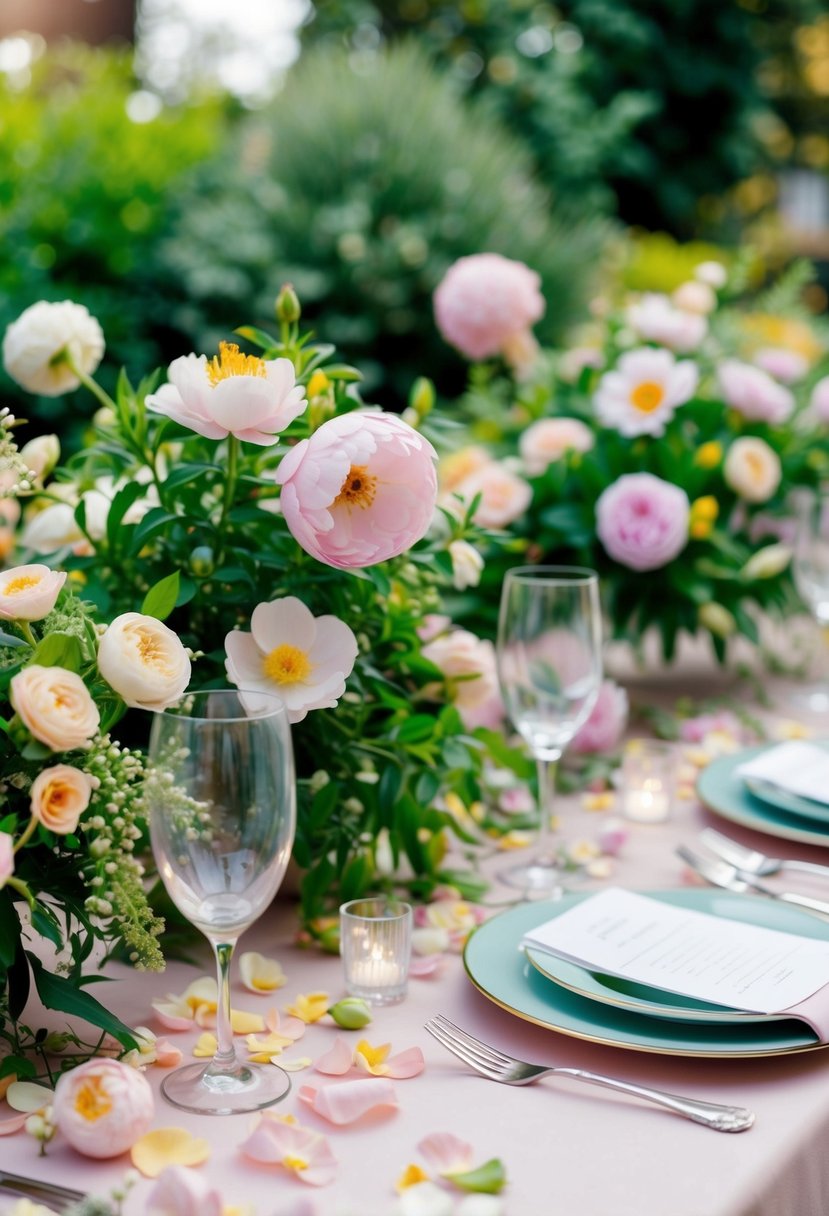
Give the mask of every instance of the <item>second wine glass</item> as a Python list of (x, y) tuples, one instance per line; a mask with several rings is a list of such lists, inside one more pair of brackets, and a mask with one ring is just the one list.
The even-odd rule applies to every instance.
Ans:
[(557, 762), (572, 738), (587, 719), (597, 699), (602, 678), (601, 621), (598, 576), (593, 570), (573, 567), (518, 567), (506, 573), (501, 598), (497, 647), (498, 674), (506, 710), (515, 728), (523, 736), (538, 765), (539, 836), (534, 858), (499, 875), (502, 881), (531, 893), (555, 897), (562, 892), (561, 872), (551, 832)]

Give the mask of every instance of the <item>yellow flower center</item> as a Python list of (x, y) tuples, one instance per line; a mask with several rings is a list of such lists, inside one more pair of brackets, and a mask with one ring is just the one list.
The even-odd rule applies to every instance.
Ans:
[(744, 453), (745, 462), (750, 475), (754, 478), (761, 478), (766, 470), (766, 465), (762, 458), (755, 452), (749, 452)]
[(664, 387), (659, 383), (651, 381), (645, 381), (636, 385), (630, 395), (631, 404), (640, 412), (647, 413), (655, 411), (663, 402), (665, 395)]
[(6, 585), (2, 594), (11, 595), (16, 595), (38, 585), (42, 580), (38, 577), (28, 575), (24, 575), (10, 580)]
[(341, 506), (367, 508), (373, 504), (376, 495), (377, 477), (369, 473), (367, 467), (352, 465), (332, 506), (336, 507)]
[(161, 672), (169, 671), (169, 657), (161, 640), (151, 629), (139, 628), (136, 632), (136, 638), (138, 654), (142, 662), (146, 665), (154, 668)]
[(302, 1171), (308, 1168), (309, 1162), (302, 1157), (291, 1155), (287, 1155), (282, 1159), (282, 1163), (285, 1168), (296, 1171)]
[(75, 1109), (81, 1117), (88, 1121), (93, 1122), (109, 1113), (112, 1108), (111, 1098), (101, 1077), (91, 1076), (81, 1085), (75, 1097)]
[(238, 345), (234, 343), (220, 342), (219, 347), (219, 355), (207, 362), (207, 372), (210, 383), (214, 386), (224, 379), (236, 376), (253, 376), (264, 377), (268, 374), (265, 361), (260, 358), (240, 352)]
[(386, 1044), (374, 1047), (365, 1040), (361, 1040), (356, 1047), (355, 1052), (363, 1056), (369, 1068), (376, 1068), (381, 1066), (389, 1055), (390, 1049), (390, 1044)]
[(319, 396), (326, 391), (330, 384), (330, 380), (323, 371), (318, 370), (313, 373), (308, 382), (307, 388), (308, 396), (313, 397)]
[(266, 655), (263, 661), (263, 671), (269, 679), (280, 685), (291, 685), (301, 683), (307, 679), (313, 668), (306, 651), (287, 643), (282, 643)]

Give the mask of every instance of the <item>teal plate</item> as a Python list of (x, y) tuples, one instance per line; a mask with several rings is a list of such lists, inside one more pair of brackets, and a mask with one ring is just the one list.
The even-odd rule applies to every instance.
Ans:
[(729, 821), (780, 838), (829, 847), (829, 825), (821, 831), (814, 818), (791, 813), (758, 798), (747, 789), (743, 780), (735, 773), (738, 767), (763, 751), (767, 745), (716, 758), (702, 771), (697, 784), (697, 794), (703, 804), (714, 813)]
[[(824, 1047), (810, 1027), (796, 1019), (768, 1020), (758, 1024), (692, 1023), (651, 1018), (590, 999), (551, 982), (535, 969), (518, 946), (524, 934), (587, 897), (579, 892), (552, 903), (535, 902), (518, 905), (484, 923), (469, 938), (463, 956), (468, 977), (484, 996), (519, 1018), (572, 1037), (628, 1049), (679, 1056), (733, 1058), (780, 1055), (813, 1050)], [(764, 899), (709, 890), (691, 889), (645, 893), (667, 903), (757, 925), (820, 939), (825, 938), (825, 925), (809, 915)]]

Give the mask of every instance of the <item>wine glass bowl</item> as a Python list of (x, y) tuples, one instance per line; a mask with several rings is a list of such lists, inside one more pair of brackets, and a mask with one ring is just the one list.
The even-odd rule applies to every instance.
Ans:
[(232, 689), (187, 694), (178, 705), (155, 716), (151, 734), (145, 791), (152, 848), (162, 882), (178, 910), (209, 939), (216, 955), (219, 987), (216, 1058), (208, 1064), (187, 1065), (166, 1077), (161, 1091), (172, 1104), (199, 1113), (223, 1114), (257, 1110), (279, 1100), (291, 1088), (287, 1074), (272, 1065), (262, 1068), (241, 1064), (236, 1056), (230, 1024), (229, 971), (235, 941), (264, 912), (276, 894), (290, 859), (296, 820), (296, 800), (292, 746), (286, 710), (278, 697), (256, 697), (256, 712), (249, 713), (244, 694)]
[(531, 892), (555, 895), (561, 892), (561, 873), (549, 840), (556, 764), (570, 741), (588, 717), (599, 694), (602, 675), (601, 644), (601, 615), (597, 575), (591, 570), (574, 567), (520, 567), (507, 572), (502, 591), (496, 652), (500, 685), (506, 712), (538, 763), (540, 829), (537, 856), (530, 862), (499, 875), (503, 881)]

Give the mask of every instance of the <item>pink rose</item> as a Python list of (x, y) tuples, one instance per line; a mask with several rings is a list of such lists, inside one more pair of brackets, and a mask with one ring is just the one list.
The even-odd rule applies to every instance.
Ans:
[(579, 754), (610, 752), (618, 745), (627, 723), (628, 709), (628, 699), (626, 691), (612, 680), (603, 681), (596, 701), (588, 719), (577, 732), (571, 743), (571, 750)]
[(727, 710), (721, 710), (711, 713), (705, 713), (684, 719), (680, 726), (680, 735), (683, 741), (696, 744), (701, 743), (706, 736), (714, 732), (722, 732), (733, 735), (738, 739), (742, 739), (744, 734), (742, 724), (735, 714)]
[(725, 401), (749, 420), (778, 424), (786, 421), (793, 411), (795, 403), (792, 393), (774, 380), (763, 369), (732, 359), (723, 362), (718, 369), (719, 384)]
[(67, 577), (66, 573), (59, 573), (42, 564), (31, 564), (12, 568), (0, 573), (0, 617), (10, 620), (41, 621), (54, 608), (57, 597)]
[(502, 722), (504, 714), (499, 688), (494, 648), (491, 642), (483, 640), (464, 630), (456, 630), (436, 638), (423, 647), (421, 655), (441, 670), (448, 684), (452, 701), (459, 713), (466, 729), (472, 730), (480, 726), (494, 729)]
[(690, 510), (688, 497), (682, 489), (649, 473), (624, 475), (605, 489), (596, 503), (596, 524), (598, 537), (610, 557), (630, 569), (644, 571), (660, 568), (674, 559), (687, 544)]
[(809, 408), (819, 421), (825, 423), (829, 422), (829, 376), (825, 376), (814, 385), (810, 399)]
[(803, 378), (809, 369), (809, 361), (805, 356), (784, 347), (767, 347), (757, 351), (754, 356), (755, 365), (776, 379), (788, 384), (795, 382)]
[(563, 458), (567, 452), (587, 453), (594, 445), (594, 435), (585, 423), (575, 418), (559, 417), (541, 419), (527, 428), (520, 437), (519, 448), (526, 472), (530, 476), (542, 475), (551, 463)]
[(646, 293), (634, 304), (629, 307), (626, 314), (628, 323), (642, 339), (661, 344), (678, 353), (685, 353), (697, 349), (707, 332), (708, 326), (706, 318), (698, 313), (675, 307), (667, 296), (659, 293)]
[(220, 440), (231, 434), (240, 440), (264, 446), (271, 445), (276, 435), (287, 427), (307, 406), (303, 386), (296, 385), (294, 365), (289, 359), (264, 360), (256, 356), (242, 354), (236, 344), (221, 342), (219, 355), (208, 361), (206, 356), (187, 355), (173, 360), (168, 369), (169, 381), (146, 398), (146, 407), (209, 439)]
[(95, 1058), (60, 1076), (55, 1091), (53, 1107), (55, 1121), (61, 1133), (76, 1151), (92, 1158), (110, 1158), (124, 1153), (147, 1131), (154, 1116), (154, 1102), (152, 1090), (143, 1073), (117, 1060)]
[(14, 838), (8, 833), (4, 832), (0, 832), (0, 890), (5, 885), (9, 878), (11, 878), (14, 872)]
[(540, 292), (540, 277), (525, 265), (494, 253), (484, 253), (461, 258), (451, 266), (434, 293), (434, 309), (437, 326), (445, 340), (470, 360), (486, 359), (508, 350), (515, 350), (517, 336), (525, 334), (545, 313), (545, 301)]
[(34, 664), (25, 668), (12, 678), (10, 686), (10, 697), (12, 705), (26, 727), (34, 737), (54, 751), (65, 751), (84, 747), (97, 733), (100, 722), (99, 711), (82, 679), (76, 674), (59, 667), (45, 667)]
[(504, 528), (517, 519), (526, 511), (532, 499), (532, 490), (528, 482), (509, 471), (503, 464), (492, 462), (473, 473), (455, 488), (454, 492), (467, 506), (480, 493), (480, 502), (474, 514), (474, 522), (484, 528)]
[(209, 1182), (193, 1169), (180, 1166), (169, 1166), (160, 1174), (146, 1201), (145, 1216), (222, 1216), (223, 1202), (220, 1193), (210, 1186)]
[(431, 522), (437, 495), (436, 453), (431, 444), (398, 417), (378, 411), (361, 410), (330, 419), (283, 457), (275, 479), (282, 484), (281, 504), (286, 522), (297, 543), (317, 560), (342, 569), (360, 568), (387, 560), (406, 551), (424, 535)]
[(86, 773), (70, 765), (61, 764), (42, 770), (31, 786), (31, 813), (45, 828), (59, 835), (66, 835), (75, 832), (81, 816), (89, 804), (94, 786), (92, 778)]

